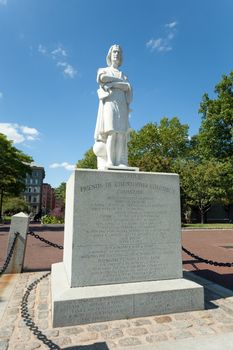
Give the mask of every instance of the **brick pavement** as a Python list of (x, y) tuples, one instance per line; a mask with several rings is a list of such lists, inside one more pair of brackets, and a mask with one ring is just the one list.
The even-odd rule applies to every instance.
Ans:
[[(25, 272), (35, 271), (50, 270), (51, 264), (62, 261), (63, 255), (63, 251), (52, 247), (40, 241), (29, 235), (27, 238), (27, 242), (25, 254), (24, 269)], [(49, 225), (49, 226), (37, 224), (33, 224), (28, 228), (42, 237), (58, 244), (63, 245), (64, 235), (64, 229), (63, 225)], [(0, 226), (0, 266), (2, 266), (4, 261), (6, 252), (8, 239), (9, 225)]]
[[(185, 248), (197, 255), (210, 260), (214, 260), (220, 262), (233, 262), (233, 230), (206, 230), (197, 229), (193, 230), (182, 230), (182, 243)], [(198, 275), (233, 290), (233, 267), (220, 267), (198, 262), (198, 261), (183, 253), (183, 268), (193, 271)]]

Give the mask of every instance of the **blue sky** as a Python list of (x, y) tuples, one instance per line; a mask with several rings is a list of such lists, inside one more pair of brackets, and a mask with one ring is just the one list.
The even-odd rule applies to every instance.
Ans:
[(105, 57), (110, 46), (115, 43), (122, 45), (124, 57), (122, 69), (129, 78), (134, 90), (134, 99), (132, 104), (131, 125), (136, 131), (149, 122), (159, 122), (163, 116), (171, 117), (178, 116), (181, 122), (189, 125), (190, 135), (197, 134), (201, 119), (198, 110), (203, 93), (207, 92), (213, 97), (214, 86), (219, 82), (223, 74), (228, 74), (233, 68), (233, 0), (121, 0), (115, 1), (107, 0), (0, 0), (0, 130), (13, 140), (17, 148), (32, 156), (35, 162), (45, 167), (46, 175), (45, 181), (55, 187), (68, 179), (74, 165), (92, 145), (98, 105), (96, 75), (97, 68), (106, 66)]

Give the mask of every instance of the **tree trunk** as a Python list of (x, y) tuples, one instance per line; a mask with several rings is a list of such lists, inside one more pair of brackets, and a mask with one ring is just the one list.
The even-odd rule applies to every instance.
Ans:
[(201, 217), (201, 224), (204, 224), (205, 222), (205, 215), (204, 211), (200, 211)]

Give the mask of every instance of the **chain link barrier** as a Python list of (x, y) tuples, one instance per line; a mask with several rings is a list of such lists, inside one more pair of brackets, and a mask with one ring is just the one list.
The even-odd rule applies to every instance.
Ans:
[(38, 239), (43, 242), (51, 246), (59, 249), (63, 249), (63, 246), (61, 245), (59, 245), (50, 241), (49, 241), (46, 239), (45, 239), (37, 234), (36, 235), (33, 231), (29, 231), (28, 234), (29, 235), (33, 236), (34, 238)]
[(205, 259), (201, 257), (199, 257), (199, 256), (192, 253), (188, 250), (182, 246), (182, 250), (190, 256), (203, 263), (209, 264), (214, 266), (225, 267), (231, 267), (233, 266), (233, 262), (231, 263), (225, 262), (227, 263), (221, 262), (219, 262), (211, 260)]
[(44, 344), (50, 349), (61, 350), (61, 348), (56, 344), (51, 341), (53, 340), (48, 339), (46, 335), (41, 331), (32, 319), (29, 312), (28, 305), (28, 301), (30, 294), (34, 288), (36, 288), (40, 281), (42, 281), (42, 280), (50, 275), (50, 272), (49, 272), (37, 279), (27, 287), (26, 291), (23, 296), (21, 303), (21, 316), (23, 320), (26, 325), (33, 333), (37, 338), (40, 341)]
[[(182, 250), (190, 256), (203, 263), (204, 263), (215, 266), (224, 267), (231, 267), (233, 266), (233, 262), (229, 263), (230, 262), (219, 262), (211, 260), (206, 259), (194, 254), (182, 246)], [(28, 234), (41, 241), (51, 246), (59, 249), (63, 249), (63, 246), (52, 242), (45, 239), (32, 231), (29, 231)]]
[(15, 232), (14, 235), (15, 233), (14, 241), (13, 239), (12, 245), (4, 263), (1, 269), (0, 270), (0, 277), (5, 272), (8, 266), (13, 255), (14, 250), (18, 236), (19, 236), (19, 232)]

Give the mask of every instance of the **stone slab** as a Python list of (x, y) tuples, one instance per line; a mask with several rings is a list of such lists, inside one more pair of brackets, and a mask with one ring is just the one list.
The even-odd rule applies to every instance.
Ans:
[(105, 285), (84, 287), (70, 288), (65, 269), (64, 263), (52, 264), (51, 288), (52, 292), (52, 317), (53, 327), (66, 326), (119, 319), (123, 319), (153, 315), (157, 315), (203, 309), (204, 305), (203, 287), (199, 286), (194, 282), (183, 279), (177, 279), (162, 281), (149, 281), (143, 282)]
[(70, 178), (67, 185), (64, 249), (64, 263), (70, 287), (76, 287), (109, 284), (162, 280), (182, 278), (181, 238), (179, 178), (176, 174), (153, 173), (120, 171), (105, 171), (85, 169), (76, 169)]

